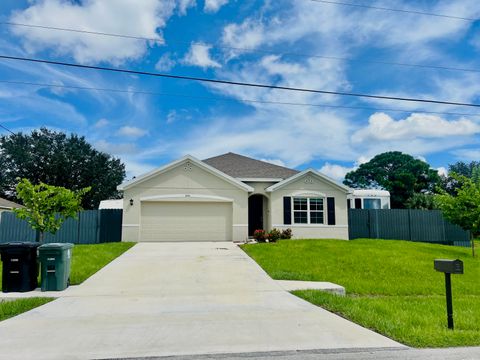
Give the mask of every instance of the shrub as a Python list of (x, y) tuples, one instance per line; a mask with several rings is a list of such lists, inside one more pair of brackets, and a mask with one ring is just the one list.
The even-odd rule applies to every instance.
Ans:
[(292, 230), (289, 228), (282, 230), (280, 237), (282, 239), (291, 239), (292, 235)]
[(281, 238), (281, 233), (279, 229), (274, 228), (268, 233), (268, 237), (271, 242), (275, 242)]
[(259, 230), (255, 230), (253, 235), (254, 239), (258, 242), (266, 242), (268, 239), (268, 235), (265, 230), (261, 229), (257, 229)]

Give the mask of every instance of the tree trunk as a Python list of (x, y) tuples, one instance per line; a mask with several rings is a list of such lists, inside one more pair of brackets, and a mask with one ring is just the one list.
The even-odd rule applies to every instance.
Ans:
[(44, 236), (44, 232), (39, 230), (36, 230), (36, 234), (35, 241), (39, 243), (43, 243)]

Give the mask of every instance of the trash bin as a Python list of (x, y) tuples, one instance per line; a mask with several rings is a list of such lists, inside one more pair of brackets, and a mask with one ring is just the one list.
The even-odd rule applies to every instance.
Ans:
[(38, 272), (37, 249), (40, 244), (36, 243), (21, 242), (19, 243), (8, 243), (0, 245), (0, 249), (1, 259), (3, 263), (2, 284), (2, 292), (25, 292), (34, 290), (38, 284)]
[(39, 255), (39, 259), (41, 266), (41, 291), (59, 291), (63, 290), (69, 286), (69, 282), (72, 252), (73, 244), (67, 243), (52, 243), (43, 245), (38, 248)]

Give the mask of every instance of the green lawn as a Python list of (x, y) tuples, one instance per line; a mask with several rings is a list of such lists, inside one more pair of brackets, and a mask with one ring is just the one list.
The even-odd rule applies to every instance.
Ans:
[[(71, 284), (76, 285), (81, 283), (116, 258), (132, 247), (136, 243), (119, 242), (121, 243), (110, 243), (87, 245), (75, 245), (73, 249), (71, 269)], [(52, 298), (40, 298), (22, 299), (11, 301), (0, 302), (0, 321), (30, 310), (36, 307), (40, 306), (53, 300)], [(0, 271), (2, 270), (0, 262)], [(0, 287), (1, 285), (1, 276), (0, 278)]]
[[(317, 291), (296, 291), (294, 294), (410, 346), (423, 347), (434, 347), (480, 345), (480, 260), (471, 258), (471, 250), (467, 248), (388, 240), (358, 240), (350, 241), (328, 240), (303, 240), (299, 241), (281, 241), (276, 244), (264, 244), (244, 245), (243, 249), (265, 269), (274, 279), (330, 281), (346, 287), (347, 296), (343, 297), (327, 294)], [(454, 275), (452, 280), (454, 297), (455, 331), (446, 330), (446, 315), (444, 291), (444, 275), (433, 270), (433, 262), (434, 258), (459, 258), (464, 261), (465, 275)]]
[(87, 245), (75, 245), (73, 249), (72, 260), (71, 277), (70, 275), (72, 285), (76, 285), (81, 283), (116, 258), (135, 245), (135, 243), (129, 242), (119, 242), (117, 243), (110, 243)]

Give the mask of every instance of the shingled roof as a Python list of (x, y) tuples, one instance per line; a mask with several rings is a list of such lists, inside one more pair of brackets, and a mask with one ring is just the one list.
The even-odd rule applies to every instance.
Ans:
[(0, 199), (0, 208), (3, 209), (21, 208), (24, 206), (15, 203), (11, 201), (1, 198)]
[(242, 179), (247, 178), (261, 178), (284, 179), (288, 178), (298, 173), (299, 171), (258, 160), (230, 152), (225, 154), (202, 160), (207, 164), (233, 177)]

